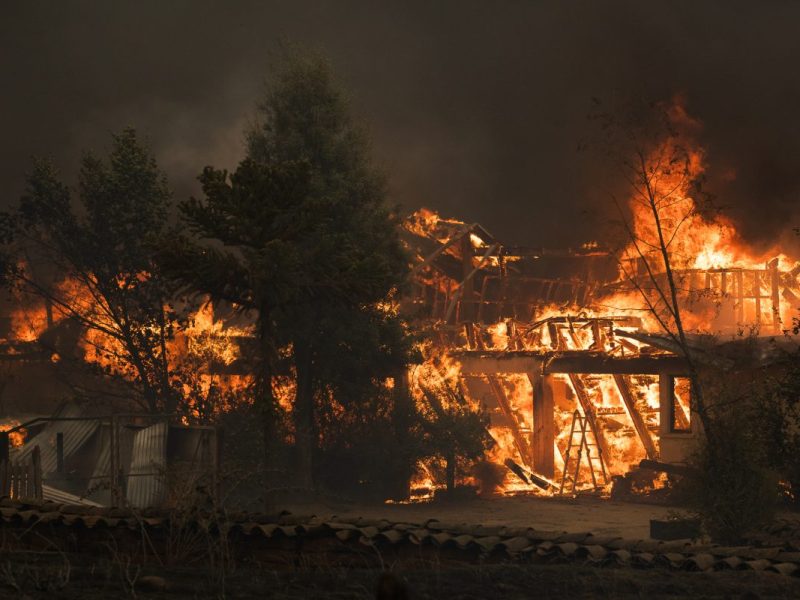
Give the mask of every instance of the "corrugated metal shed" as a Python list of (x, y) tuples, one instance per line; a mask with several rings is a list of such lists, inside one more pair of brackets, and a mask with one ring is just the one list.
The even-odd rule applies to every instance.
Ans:
[(133, 507), (145, 507), (154, 506), (162, 501), (165, 493), (164, 478), (166, 466), (166, 453), (168, 426), (166, 422), (161, 422), (140, 430), (134, 434), (131, 464), (127, 482), (127, 500)]
[[(86, 419), (88, 420), (65, 421), (53, 421), (48, 423), (41, 432), (25, 443), (13, 457), (14, 461), (28, 458), (32, 453), (35, 446), (39, 446), (41, 454), (42, 473), (46, 477), (48, 473), (56, 471), (57, 465), (56, 442), (57, 433), (63, 433), (64, 447), (64, 458), (67, 459), (84, 446), (96, 431), (100, 423), (98, 419)], [(78, 405), (68, 403), (61, 407), (54, 417), (73, 418), (86, 416)]]
[(89, 506), (101, 507), (102, 505), (86, 498), (83, 498), (56, 488), (46, 485), (42, 485), (42, 494), (44, 500), (63, 504)]
[[(86, 493), (88, 497), (106, 504), (111, 503), (111, 492), (109, 487), (111, 479), (111, 429), (109, 425), (103, 425), (99, 432), (99, 449), (94, 469), (87, 484)], [(134, 431), (124, 426), (117, 426), (117, 442), (119, 446), (120, 468), (124, 477), (127, 474), (130, 463), (134, 436)]]

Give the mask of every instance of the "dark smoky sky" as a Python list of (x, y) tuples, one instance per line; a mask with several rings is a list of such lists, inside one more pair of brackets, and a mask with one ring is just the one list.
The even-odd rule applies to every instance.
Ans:
[(577, 149), (592, 134), (588, 114), (593, 96), (609, 102), (632, 95), (661, 99), (684, 93), (690, 113), (705, 123), (701, 138), (708, 151), (710, 185), (752, 243), (770, 244), (800, 223), (800, 2), (546, 2), (452, 0), (435, 2), (261, 1), (36, 1), (4, 2), (0, 19), (0, 203), (10, 206), (18, 199), (32, 155), (50, 155), (67, 174), (74, 173), (82, 149), (104, 149), (110, 132), (132, 124), (148, 137), (179, 199), (195, 191), (195, 177), (206, 164), (233, 169), (243, 153), (242, 134), (282, 39), (326, 52), (352, 95), (355, 109), (371, 128), (376, 157), (389, 174), (392, 199), (408, 210), (424, 205), (469, 221), (477, 221), (510, 243), (564, 247), (598, 237), (610, 211), (606, 190), (615, 186), (615, 175), (599, 167), (595, 154)]

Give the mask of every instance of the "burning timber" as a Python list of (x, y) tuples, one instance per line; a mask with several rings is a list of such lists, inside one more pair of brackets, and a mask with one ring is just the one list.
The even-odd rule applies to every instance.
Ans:
[[(683, 352), (658, 326), (645, 308), (635, 279), (619, 277), (621, 270), (644, 279), (646, 263), (635, 260), (621, 268), (620, 258), (590, 243), (578, 249), (554, 250), (505, 246), (478, 224), (468, 224), (421, 209), (407, 221), (402, 235), (415, 260), (411, 293), (400, 304), (419, 329), (431, 331), (426, 364), (410, 372), (410, 388), (418, 403), (430, 402), (432, 387), (456, 387), (473, 406), (485, 405), (491, 416), (490, 432), (495, 443), (487, 459), (509, 467), (502, 490), (541, 493), (567, 493), (608, 490), (612, 479), (636, 469), (642, 460), (665, 465), (684, 463), (701, 431), (691, 409), (690, 369)], [(731, 266), (702, 263), (701, 256), (728, 256), (718, 249), (698, 249), (698, 259), (675, 269), (691, 332), (724, 335), (747, 329), (763, 334), (781, 334), (800, 296), (800, 264), (782, 271), (778, 257), (760, 263), (731, 259)], [(690, 333), (689, 357), (703, 369), (729, 369), (730, 360), (691, 346), (696, 333)], [(547, 484), (532, 486), (530, 474)], [(655, 273), (654, 281), (663, 285), (663, 274)]]

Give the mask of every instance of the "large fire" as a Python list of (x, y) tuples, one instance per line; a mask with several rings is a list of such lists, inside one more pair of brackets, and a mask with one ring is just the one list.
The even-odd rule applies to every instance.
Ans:
[[(659, 457), (659, 381), (656, 375), (555, 375), (553, 385), (558, 389), (555, 416), (554, 481), (535, 481), (530, 446), (534, 423), (531, 398), (534, 392), (530, 378), (517, 372), (481, 376), (463, 372), (458, 358), (464, 350), (489, 353), (564, 351), (598, 352), (613, 356), (666, 352), (642, 343), (638, 333), (661, 333), (674, 326), (661, 248), (665, 248), (678, 291), (678, 308), (686, 331), (723, 336), (745, 332), (761, 335), (780, 334), (790, 327), (800, 302), (798, 284), (799, 265), (775, 248), (766, 253), (754, 251), (741, 239), (732, 221), (708, 209), (694, 184), (706, 168), (706, 152), (693, 140), (699, 126), (678, 102), (668, 110), (676, 133), (631, 158), (631, 194), (619, 211), (625, 216), (627, 244), (616, 254), (619, 271), (618, 281), (595, 290), (588, 302), (538, 302), (526, 318), (506, 317), (489, 322), (484, 318), (492, 302), (507, 306), (510, 285), (504, 277), (522, 257), (507, 251), (483, 253), (495, 243), (484, 231), (459, 221), (442, 218), (426, 209), (415, 212), (405, 224), (410, 234), (437, 241), (437, 250), (417, 253), (416, 281), (429, 290), (418, 297), (429, 306), (435, 334), (426, 349), (427, 363), (412, 372), (412, 390), (418, 403), (430, 401), (423, 390), (440, 385), (461, 385), (472, 405), (493, 407), (489, 431), (495, 443), (486, 458), (499, 465), (510, 465), (501, 488), (504, 492), (558, 493), (560, 481), (570, 478), (572, 491), (591, 489), (607, 492), (613, 477), (626, 474), (644, 458)], [(585, 421), (592, 421), (596, 436), (588, 439), (602, 447), (602, 464), (575, 463), (575, 433)], [(676, 380), (674, 418), (676, 432), (689, 428), (688, 384)], [(502, 281), (500, 300), (490, 300), (490, 283)], [(420, 485), (431, 486), (430, 470), (422, 467)], [(474, 285), (476, 271), (488, 271), (479, 290)], [(450, 261), (440, 261), (438, 269), (431, 266), (438, 255)], [(547, 298), (554, 285), (536, 292)], [(463, 483), (476, 483), (469, 473), (464, 473)], [(582, 249), (597, 252), (596, 242)], [(663, 485), (663, 478), (656, 478), (652, 485)], [(474, 299), (470, 307), (463, 299)]]
[[(786, 277), (783, 268), (798, 264), (775, 247), (757, 253), (742, 240), (734, 224), (724, 215), (719, 213), (696, 185), (706, 170), (706, 152), (694, 139), (701, 124), (689, 116), (680, 100), (676, 99), (667, 111), (674, 132), (651, 149), (642, 149), (632, 159), (627, 174), (631, 183), (631, 194), (626, 205), (630, 212), (626, 236), (630, 241), (620, 254), (620, 278), (639, 288), (601, 299), (606, 305), (616, 304), (617, 308), (647, 313), (649, 328), (656, 329), (664, 323), (654, 322), (653, 316), (660, 316), (671, 326), (671, 318), (659, 294), (666, 291), (665, 262), (661, 254), (662, 247), (667, 250), (676, 285), (682, 293), (680, 302), (688, 329), (714, 334), (734, 330), (756, 330), (760, 334), (779, 333), (791, 325), (797, 307), (795, 302), (782, 302), (777, 295), (781, 282), (795, 288), (794, 275)], [(794, 292), (783, 290), (784, 297), (794, 301)], [(643, 290), (650, 304), (643, 302)]]
[[(627, 226), (624, 248), (606, 253), (592, 240), (567, 258), (611, 257), (619, 271), (616, 280), (599, 283), (573, 275), (557, 279), (533, 269), (545, 252), (505, 247), (479, 226), (444, 217), (422, 208), (405, 220), (404, 230), (420, 243), (408, 245), (414, 261), (413, 282), (420, 294), (399, 302), (427, 337), (420, 347), (425, 362), (409, 370), (409, 389), (421, 412), (448, 410), (447, 402), (466, 402), (473, 411), (486, 406), (491, 418), (488, 430), (494, 443), (484, 460), (503, 467), (502, 481), (487, 491), (556, 494), (568, 479), (568, 490), (608, 492), (613, 477), (623, 475), (645, 458), (656, 458), (660, 450), (660, 389), (657, 375), (557, 373), (549, 383), (554, 391), (553, 477), (537, 474), (532, 457), (534, 375), (519, 372), (481, 374), (465, 371), (460, 356), (465, 352), (500, 354), (588, 353), (617, 357), (650, 355), (669, 352), (642, 341), (641, 333), (658, 333), (674, 321), (666, 305), (666, 263), (660, 251), (665, 248), (679, 291), (679, 308), (687, 331), (722, 334), (745, 330), (774, 335), (789, 327), (800, 302), (799, 265), (776, 249), (766, 253), (755, 252), (743, 242), (729, 218), (706, 210), (694, 184), (706, 168), (706, 154), (693, 138), (699, 126), (678, 103), (669, 110), (679, 135), (662, 140), (632, 157), (631, 191), (620, 209)], [(188, 410), (183, 419), (203, 420), (212, 398), (218, 411), (252, 384), (252, 377), (233, 368), (243, 358), (241, 340), (253, 337), (253, 328), (218, 317), (212, 302), (204, 302), (178, 322), (164, 347), (170, 373), (187, 372), (194, 376), (177, 384)], [(37, 296), (25, 296), (11, 314), (11, 341), (34, 342), (59, 323), (82, 315), (101, 326), (84, 330), (77, 343), (84, 361), (122, 378), (134, 377), (120, 341), (106, 331), (104, 308), (81, 282), (68, 278), (56, 283), (53, 290), (64, 302), (46, 302)], [(290, 412), (296, 390), (292, 375), (276, 377), (273, 388), (282, 407)], [(445, 485), (431, 464), (420, 464), (414, 487), (430, 490)], [(675, 388), (677, 427), (687, 427), (691, 419), (687, 391)], [(477, 469), (458, 474), (461, 482), (482, 485)], [(586, 452), (603, 455), (598, 462), (586, 457)]]
[[(229, 369), (241, 356), (240, 340), (253, 337), (253, 326), (232, 325), (215, 316), (215, 307), (211, 301), (205, 300), (189, 312), (180, 323), (174, 315), (166, 325), (171, 331), (164, 335), (164, 347), (156, 350), (156, 358), (162, 358), (176, 390), (182, 397), (185, 423), (191, 420), (209, 420), (216, 413), (229, 409), (233, 397), (242, 397), (252, 382), (252, 376)], [(138, 376), (119, 336), (118, 325), (109, 317), (110, 311), (92, 293), (90, 287), (73, 278), (65, 278), (54, 285), (51, 293), (54, 300), (46, 301), (40, 296), (26, 293), (10, 316), (10, 341), (43, 343), (43, 333), (69, 319), (79, 324), (92, 324), (81, 328), (76, 344), (80, 357), (86, 364), (95, 366), (108, 375), (130, 380)], [(278, 380), (275, 387), (284, 405), (286, 400), (288, 385)], [(53, 361), (61, 360), (54, 348)], [(163, 314), (170, 314), (166, 305)]]

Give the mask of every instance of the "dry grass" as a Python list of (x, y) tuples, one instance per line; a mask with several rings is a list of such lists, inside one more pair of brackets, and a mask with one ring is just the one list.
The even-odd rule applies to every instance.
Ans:
[[(409, 598), (421, 600), (499, 598), (645, 598), (652, 600), (663, 598), (800, 598), (800, 581), (773, 574), (749, 572), (691, 573), (661, 570), (603, 569), (572, 565), (524, 565), (446, 566), (432, 565), (407, 570), (398, 565), (386, 565), (393, 579), (406, 586)], [(13, 564), (12, 572), (26, 574), (24, 583), (16, 576), (8, 578), (8, 568), (0, 569), (0, 597), (85, 599), (118, 598), (270, 598), (289, 600), (313, 599), (328, 600), (374, 598), (379, 579), (387, 571), (305, 565), (294, 569), (278, 571), (254, 567), (239, 570), (227, 578), (225, 589), (209, 585), (201, 570), (177, 567), (148, 570), (137, 579), (150, 584), (130, 587), (112, 573), (114, 566), (107, 562), (94, 564), (87, 562), (71, 567), (72, 576), (65, 584), (62, 566), (54, 570), (46, 565), (27, 562), (20, 556), (4, 556), (2, 564)]]

